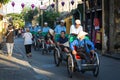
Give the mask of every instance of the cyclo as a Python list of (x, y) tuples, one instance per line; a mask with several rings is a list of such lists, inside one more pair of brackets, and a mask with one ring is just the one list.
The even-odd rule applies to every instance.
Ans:
[(44, 36), (41, 30), (38, 30), (38, 32), (34, 33), (33, 40), (33, 44), (34, 50), (40, 50), (38, 49), (42, 48), (42, 43), (44, 39)]
[[(55, 35), (56, 46), (54, 50), (54, 61), (56, 66), (59, 66), (62, 61), (66, 61), (67, 62), (67, 54), (70, 52), (68, 50), (69, 50), (69, 42), (66, 39), (67, 39), (68, 36), (68, 34), (65, 35), (65, 37), (66, 39), (65, 38), (63, 42), (64, 42), (64, 44), (59, 44), (59, 45), (57, 44), (60, 41), (58, 40), (61, 36), (60, 34), (57, 34)], [(67, 51), (64, 50), (67, 49)], [(61, 33), (62, 34), (62, 33)], [(66, 40), (66, 41), (65, 41)]]
[(54, 30), (51, 29), (47, 32), (49, 33), (44, 33), (44, 39), (42, 39), (42, 54), (45, 54), (45, 51), (47, 53), (51, 51), (52, 50), (54, 50), (55, 44), (54, 39), (53, 41), (54, 35)]
[[(69, 77), (72, 78), (73, 73), (76, 71), (84, 73), (84, 72), (88, 71), (92, 71), (94, 76), (97, 77), (99, 73), (99, 66), (100, 64), (98, 55), (96, 51), (95, 51), (92, 53), (87, 54), (86, 49), (87, 47), (88, 49), (88, 47), (89, 46), (89, 47), (90, 48), (92, 47), (90, 46), (89, 45), (89, 44), (86, 43), (87, 39), (86, 39), (82, 42), (84, 42), (84, 46), (78, 48), (78, 46), (74, 45), (73, 47), (76, 52), (77, 53), (73, 55), (73, 54), (72, 50), (70, 54), (68, 54), (67, 61), (67, 69)], [(72, 43), (76, 41), (74, 39), (74, 41), (70, 43), (70, 47)], [(80, 34), (82, 34), (81, 32)]]

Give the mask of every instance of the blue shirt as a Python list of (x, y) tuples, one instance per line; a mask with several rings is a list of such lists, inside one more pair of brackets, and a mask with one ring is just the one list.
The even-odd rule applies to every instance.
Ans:
[[(86, 52), (89, 53), (90, 53), (90, 51), (95, 49), (94, 46), (94, 45), (90, 40), (84, 39), (80, 41), (81, 40), (77, 39), (75, 40), (71, 43), (70, 44), (70, 48), (73, 52), (74, 48), (74, 46), (79, 47), (84, 47), (86, 48), (84, 49), (86, 49)], [(87, 45), (86, 47), (85, 46), (85, 44), (88, 45), (92, 46), (89, 48)]]
[(35, 28), (33, 27), (31, 27), (30, 30), (30, 32), (35, 32)]
[(58, 34), (62, 33), (61, 32), (61, 31), (65, 31), (66, 33), (66, 27), (65, 26), (57, 25), (55, 29), (55, 33)]
[(68, 41), (68, 38), (67, 37), (63, 38), (61, 36), (58, 40), (59, 43), (63, 44)]
[(48, 32), (50, 28), (51, 27), (43, 27), (42, 33), (43, 32)]
[(35, 28), (35, 32), (39, 32), (37, 31), (42, 29), (41, 28), (40, 26), (36, 26)]

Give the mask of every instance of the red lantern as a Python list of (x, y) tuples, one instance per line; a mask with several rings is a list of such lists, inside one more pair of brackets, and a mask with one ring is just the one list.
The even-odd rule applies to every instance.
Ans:
[(34, 9), (35, 5), (33, 4), (31, 4), (32, 9)]
[(22, 2), (21, 7), (24, 8), (25, 4), (23, 3)]
[(74, 0), (72, 0), (71, 3), (73, 6), (74, 4)]
[(15, 6), (15, 2), (13, 2), (10, 4), (14, 7)]
[(61, 4), (63, 7), (65, 4), (65, 2), (62, 1)]

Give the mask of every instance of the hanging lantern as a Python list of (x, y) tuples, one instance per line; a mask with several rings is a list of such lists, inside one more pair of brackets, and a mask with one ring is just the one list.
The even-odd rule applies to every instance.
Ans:
[(12, 7), (16, 6), (15, 5), (15, 2), (14, 1), (11, 3)]
[(71, 3), (73, 6), (74, 4), (74, 0), (72, 0)]
[(54, 8), (55, 4), (53, 3), (52, 2), (51, 7)]
[(32, 9), (34, 9), (35, 5), (33, 4), (31, 4)]
[(23, 3), (22, 2), (21, 7), (24, 8), (25, 4)]
[(65, 2), (62, 1), (61, 4), (63, 7), (65, 4)]

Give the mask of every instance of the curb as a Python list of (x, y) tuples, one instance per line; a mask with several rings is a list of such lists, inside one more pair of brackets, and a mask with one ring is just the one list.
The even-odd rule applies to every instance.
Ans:
[(102, 56), (103, 56), (115, 59), (116, 60), (120, 60), (120, 57), (115, 56), (108, 54), (102, 54)]

